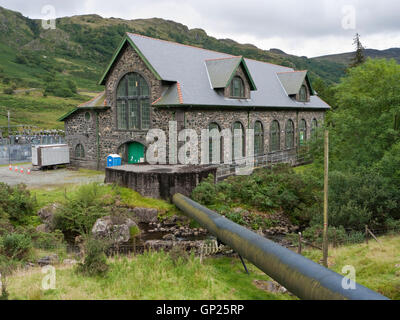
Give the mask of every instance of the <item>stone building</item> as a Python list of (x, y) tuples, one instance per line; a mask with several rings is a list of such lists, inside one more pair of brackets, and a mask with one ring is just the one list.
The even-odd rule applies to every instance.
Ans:
[(108, 154), (121, 154), (124, 163), (132, 163), (146, 162), (146, 135), (149, 129), (154, 128), (163, 129), (168, 135), (169, 121), (177, 121), (178, 131), (185, 128), (197, 130), (199, 137), (202, 129), (239, 129), (244, 139), (247, 128), (254, 128), (254, 152), (256, 156), (278, 153), (295, 153), (306, 140), (311, 138), (317, 127), (322, 124), (325, 112), (330, 107), (316, 95), (309, 79), (307, 72), (245, 58), (166, 41), (135, 34), (127, 33), (114, 54), (99, 83), (105, 87), (104, 91), (92, 100), (77, 107), (59, 119), (65, 122), (66, 141), (70, 147), (71, 161), (73, 165), (90, 168), (104, 168)]

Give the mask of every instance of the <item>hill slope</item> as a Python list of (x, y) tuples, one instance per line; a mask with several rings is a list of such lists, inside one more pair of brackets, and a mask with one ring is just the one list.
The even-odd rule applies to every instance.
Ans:
[(119, 43), (124, 33), (128, 31), (154, 37), (246, 57), (300, 69), (309, 69), (313, 77), (320, 77), (329, 83), (338, 81), (343, 74), (344, 67), (334, 62), (322, 62), (307, 58), (288, 55), (278, 49), (262, 50), (250, 44), (241, 44), (229, 39), (219, 39), (209, 36), (203, 29), (190, 29), (185, 25), (171, 21), (155, 18), (149, 19), (126, 20), (115, 18), (103, 18), (97, 15), (86, 15), (60, 18), (56, 20), (56, 30), (44, 30), (41, 26), (41, 20), (33, 20), (23, 16), (19, 13), (0, 7), (0, 62), (3, 73), (12, 78), (18, 78), (26, 80), (33, 86), (43, 86), (46, 81), (46, 76), (56, 73), (56, 77), (73, 79), (80, 88), (94, 90), (98, 79)]
[[(374, 58), (395, 59), (400, 64), (400, 48), (390, 48), (392, 49), (383, 50), (367, 49), (364, 51), (364, 55), (371, 58), (376, 59)], [(354, 56), (354, 52), (347, 52), (349, 53), (336, 54), (323, 56), (312, 58), (312, 60), (323, 62), (331, 62), (340, 64), (349, 65), (351, 60)]]

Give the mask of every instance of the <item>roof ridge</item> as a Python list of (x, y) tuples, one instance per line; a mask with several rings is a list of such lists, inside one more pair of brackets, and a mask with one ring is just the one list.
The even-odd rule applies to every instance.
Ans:
[(233, 56), (231, 55), (226, 53), (220, 52), (213, 50), (200, 47), (198, 47), (191, 45), (183, 44), (181, 43), (168, 40), (161, 39), (143, 35), (135, 33), (129, 32), (125, 32), (128, 34), (129, 34), (145, 38), (155, 40), (166, 42), (178, 45), (192, 48), (197, 49), (203, 50), (216, 53), (223, 54), (230, 56)]
[(210, 61), (225, 60), (237, 58), (243, 58), (243, 56), (231, 56), (229, 57), (219, 58), (209, 59), (205, 59), (205, 61)]
[(281, 72), (277, 72), (277, 74), (293, 73), (298, 72), (308, 72), (308, 70), (292, 70), (294, 71)]
[(183, 97), (180, 84), (181, 83), (177, 82), (177, 89), (179, 101), (180, 104), (183, 104)]
[(103, 91), (101, 92), (88, 101), (82, 103), (77, 106), (78, 107), (80, 107), (93, 101), (101, 96), (105, 94), (105, 91)]
[(282, 65), (277, 64), (264, 61), (254, 59), (250, 58), (243, 57), (245, 58), (243, 59), (251, 60), (257, 62), (268, 64), (280, 67), (289, 69), (293, 69), (294, 68), (284, 66)]
[[(191, 45), (184, 44), (168, 40), (161, 39), (147, 36), (135, 33), (130, 32), (126, 32), (126, 34), (129, 34), (149, 39), (161, 41), (182, 46), (184, 46), (196, 49), (203, 50), (216, 53), (227, 55), (233, 57), (240, 57), (238, 56), (234, 56), (230, 54), (225, 53), (214, 50), (198, 47)], [(272, 63), (268, 62), (245, 57), (241, 56), (244, 59), (246, 59), (262, 63), (264, 63), (289, 69), (293, 69), (292, 68)]]

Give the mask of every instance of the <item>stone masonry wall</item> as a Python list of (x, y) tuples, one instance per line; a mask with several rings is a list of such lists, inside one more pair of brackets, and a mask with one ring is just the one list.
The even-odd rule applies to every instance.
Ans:
[[(200, 139), (201, 129), (206, 129), (211, 122), (217, 122), (222, 129), (227, 128), (231, 129), (234, 122), (239, 121), (243, 124), (244, 128), (253, 128), (254, 122), (258, 120), (262, 121), (264, 132), (264, 154), (269, 151), (269, 131), (270, 125), (273, 120), (279, 121), (281, 133), (280, 138), (282, 151), (285, 146), (285, 127), (287, 119), (292, 119), (295, 124), (295, 141), (298, 141), (298, 124), (301, 119), (307, 120), (307, 140), (311, 134), (311, 123), (314, 118), (318, 121), (318, 126), (322, 125), (324, 117), (324, 111), (286, 111), (282, 110), (278, 111), (216, 110), (180, 109), (155, 108), (151, 106), (150, 120), (152, 128), (162, 129), (166, 133), (168, 142), (168, 131), (169, 121), (177, 119), (178, 112), (184, 112), (182, 127), (195, 129)], [(143, 76), (149, 85), (150, 93), (150, 102), (157, 100), (163, 91), (164, 87), (162, 82), (155, 77), (132, 47), (127, 45), (121, 52), (110, 72), (105, 85), (107, 105), (112, 108), (99, 112), (100, 169), (106, 166), (106, 158), (108, 154), (117, 153), (120, 146), (125, 143), (136, 141), (146, 146), (146, 131), (135, 130), (137, 131), (117, 130), (116, 121), (116, 88), (121, 78), (129, 72), (136, 72)], [(75, 165), (95, 169), (97, 165), (96, 115), (95, 111), (90, 111), (91, 116), (89, 120), (85, 119), (85, 111), (73, 113), (65, 122), (66, 141), (70, 147), (71, 163)], [(75, 148), (78, 143), (83, 144), (85, 151), (85, 159), (75, 159)], [(240, 67), (238, 74), (245, 77), (242, 69)], [(246, 93), (249, 89), (248, 81), (245, 81)]]

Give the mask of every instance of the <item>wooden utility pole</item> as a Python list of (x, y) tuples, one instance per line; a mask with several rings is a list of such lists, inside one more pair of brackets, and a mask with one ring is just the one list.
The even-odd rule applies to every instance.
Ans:
[(329, 162), (329, 131), (325, 129), (324, 150), (324, 219), (323, 242), (323, 263), (325, 267), (328, 267), (328, 184)]
[(7, 113), (8, 123), (8, 136), (9, 140), (8, 151), (9, 161), (9, 165), (11, 165), (11, 141), (10, 124), (10, 112), (8, 109)]

